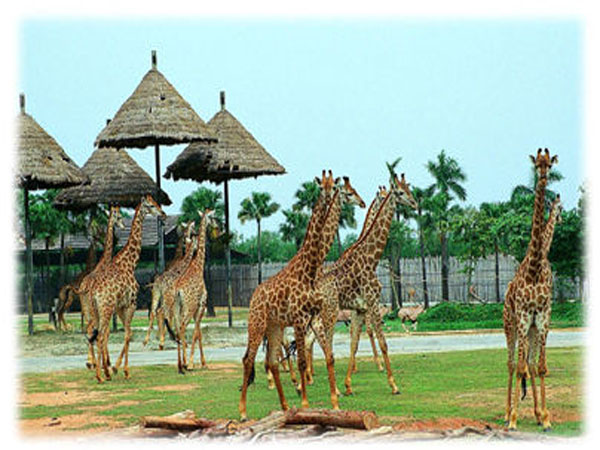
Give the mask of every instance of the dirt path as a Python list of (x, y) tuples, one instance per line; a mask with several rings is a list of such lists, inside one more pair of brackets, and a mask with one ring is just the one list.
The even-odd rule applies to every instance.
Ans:
[[(415, 353), (424, 353), (501, 348), (505, 347), (505, 338), (501, 332), (492, 333), (447, 334), (391, 336), (386, 339), (391, 354)], [(18, 358), (18, 368), (21, 373), (31, 373), (80, 368), (85, 368), (86, 354), (79, 355), (31, 357)], [(130, 351), (130, 365), (134, 366), (139, 365), (174, 364), (177, 358), (175, 350), (154, 351)], [(549, 333), (548, 346), (553, 347), (564, 347), (585, 345), (585, 331), (569, 331), (553, 330)], [(220, 348), (205, 346), (205, 354), (207, 361), (240, 361), (245, 351), (245, 346), (236, 346)], [(345, 334), (336, 334), (334, 341), (334, 354), (338, 357), (347, 357), (349, 353), (349, 336)], [(371, 347), (368, 339), (364, 336), (360, 342), (358, 356), (369, 356), (371, 352)], [(323, 358), (320, 348), (314, 353), (317, 358)], [(83, 345), (81, 350), (86, 350)]]

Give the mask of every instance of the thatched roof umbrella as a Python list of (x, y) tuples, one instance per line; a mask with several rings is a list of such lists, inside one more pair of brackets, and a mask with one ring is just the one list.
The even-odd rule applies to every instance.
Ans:
[[(152, 66), (132, 94), (123, 104), (110, 122), (100, 133), (94, 143), (99, 147), (111, 147), (122, 148), (126, 147), (143, 148), (154, 145), (155, 149), (156, 183), (156, 197), (160, 191), (160, 145), (170, 145), (198, 141), (215, 142), (216, 138), (204, 122), (181, 96), (157, 68), (156, 52), (152, 50)], [(161, 221), (159, 219), (157, 232), (159, 236), (159, 271), (164, 270), (164, 244)]]
[(18, 117), (18, 155), (19, 159), (16, 177), (16, 185), (24, 190), (25, 230), (26, 254), (26, 289), (28, 316), (28, 334), (33, 334), (32, 279), (31, 227), (29, 217), (29, 191), (33, 190), (66, 187), (88, 182), (88, 178), (68, 156), (56, 141), (29, 115), (25, 111), (25, 96), (20, 94), (20, 113)]
[[(150, 194), (154, 195), (156, 191), (156, 185), (152, 179), (133, 159), (125, 150), (121, 150), (110, 147), (104, 147), (96, 149), (82, 167), (82, 171), (91, 179), (89, 184), (62, 189), (54, 200), (54, 205), (58, 208), (79, 211), (90, 208), (98, 204), (117, 205), (122, 207), (135, 208), (143, 195)], [(169, 205), (173, 202), (162, 189), (156, 201), (162, 205)]]
[[(210, 181), (218, 184), (224, 182), (225, 218), (226, 232), (229, 236), (229, 204), (228, 181), (232, 179), (238, 179), (268, 175), (277, 175), (285, 173), (285, 168), (278, 163), (251, 134), (225, 107), (225, 91), (220, 91), (221, 110), (207, 123), (215, 131), (219, 143), (191, 143), (166, 170), (165, 177), (175, 179), (191, 179), (199, 182)], [(227, 286), (229, 326), (232, 325), (231, 256), (229, 244), (227, 240), (226, 249), (226, 278)]]

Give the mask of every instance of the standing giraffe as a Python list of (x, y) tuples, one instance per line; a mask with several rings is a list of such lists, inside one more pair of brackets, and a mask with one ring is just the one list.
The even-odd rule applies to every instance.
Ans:
[[(546, 351), (546, 342), (550, 321), (552, 293), (552, 275), (550, 265), (544, 250), (544, 218), (545, 192), (548, 174), (553, 164), (557, 163), (557, 155), (551, 157), (547, 148), (543, 153), (540, 147), (536, 157), (530, 156), (535, 167), (538, 178), (536, 185), (531, 237), (526, 254), (515, 274), (506, 291), (503, 314), (504, 329), (508, 352), (508, 383), (505, 416), (509, 429), (516, 429), (517, 423), (520, 389), (526, 394), (526, 376), (530, 375), (534, 401), (534, 412), (537, 421), (546, 431), (551, 428), (548, 411), (546, 407), (545, 378), (547, 372)], [(513, 399), (512, 390), (512, 380), (515, 369), (515, 348), (518, 348), (518, 359), (516, 367), (516, 387)], [(540, 378), (541, 411), (538, 405), (535, 381), (536, 373)], [(537, 372), (535, 365), (535, 360), (539, 353)]]
[(164, 348), (165, 331), (164, 328), (164, 313), (162, 300), (165, 291), (174, 281), (186, 269), (193, 257), (193, 251), (194, 239), (191, 238), (194, 231), (194, 220), (183, 224), (183, 235), (180, 241), (184, 241), (185, 245), (185, 253), (178, 259), (174, 258), (162, 274), (157, 275), (152, 284), (152, 298), (149, 313), (149, 323), (146, 335), (143, 342), (143, 347), (148, 344), (153, 326), (154, 318), (156, 315), (158, 326), (158, 332), (160, 341), (159, 346), (160, 351)]
[[(378, 190), (367, 212), (361, 233), (355, 242), (343, 252), (339, 259), (332, 265), (323, 268), (322, 273), (319, 274), (319, 279), (334, 271), (343, 264), (346, 259), (353, 251), (372, 223), (378, 211), (380, 205), (387, 195), (387, 191), (385, 186), (379, 186)], [(313, 364), (313, 349), (316, 336), (312, 328), (307, 334), (307, 384), (313, 384), (314, 367)], [(367, 321), (366, 327), (371, 343), (375, 362), (380, 370), (384, 370), (379, 360), (376, 346), (370, 321)], [(327, 311), (322, 309), (316, 319), (320, 321), (322, 317), (329, 317), (329, 314), (335, 314), (337, 320), (338, 305), (324, 304), (323, 308), (332, 308)]]
[(353, 310), (352, 320), (350, 360), (345, 381), (347, 395), (352, 395), (351, 380), (360, 333), (366, 314), (375, 330), (387, 372), (387, 378), (393, 394), (399, 394), (392, 372), (385, 339), (381, 326), (379, 304), (381, 285), (376, 274), (376, 269), (386, 244), (397, 201), (416, 209), (416, 203), (411, 193), (409, 185), (402, 174), (400, 181), (395, 174), (391, 179), (389, 192), (381, 204), (369, 228), (345, 259), (331, 271), (317, 280), (316, 290), (322, 301), (322, 312), (313, 327), (321, 346), (331, 347), (335, 322), (337, 318), (338, 308)]
[[(258, 286), (252, 295), (248, 320), (248, 340), (247, 349), (243, 359), (244, 372), (239, 405), (239, 410), (242, 420), (247, 419), (246, 408), (247, 387), (254, 379), (254, 362), (257, 350), (265, 333), (267, 337), (267, 364), (272, 373), (283, 411), (289, 408), (283, 392), (278, 368), (277, 353), (282, 341), (283, 329), (287, 326), (293, 326), (298, 349), (305, 349), (305, 333), (320, 306), (313, 292), (313, 285), (318, 271), (331, 247), (339, 222), (339, 217), (342, 205), (348, 203), (357, 204), (364, 208), (364, 202), (352, 187), (348, 178), (344, 176), (344, 183), (340, 186), (336, 181), (333, 197), (328, 203), (323, 222), (321, 211), (323, 192), (313, 211), (301, 249), (280, 272)], [(334, 409), (339, 409), (333, 369), (333, 357), (331, 349), (325, 349), (330, 385), (331, 401)], [(298, 352), (298, 368), (300, 372), (302, 407), (308, 407), (308, 400), (306, 394), (306, 369), (305, 350)]]
[(128, 354), (129, 343), (131, 338), (131, 321), (136, 308), (136, 302), (139, 285), (134, 275), (134, 271), (140, 256), (142, 240), (142, 230), (144, 217), (148, 214), (165, 218), (165, 213), (149, 194), (144, 196), (136, 209), (132, 220), (130, 233), (127, 243), (115, 256), (109, 265), (100, 271), (89, 290), (93, 321), (93, 332), (89, 340), (92, 344), (97, 339), (98, 360), (94, 358), (96, 370), (96, 377), (99, 383), (103, 381), (100, 372), (100, 360), (107, 380), (111, 378), (109, 367), (108, 338), (110, 330), (110, 320), (115, 311), (124, 325), (125, 335), (123, 348), (113, 369), (116, 374), (124, 356), (124, 376), (129, 379)]
[[(120, 212), (119, 206), (111, 206), (109, 216), (103, 253), (98, 263), (91, 272), (83, 278), (76, 292), (79, 295), (82, 315), (87, 325), (87, 334), (89, 335), (92, 331), (92, 316), (90, 302), (89, 290), (97, 276), (111, 261), (113, 256), (114, 240), (114, 230), (115, 226), (121, 229), (125, 227)], [(87, 368), (92, 368), (93, 364), (93, 347), (90, 342), (88, 350), (88, 360), (86, 364)]]
[[(207, 291), (204, 280), (204, 267), (207, 225), (216, 226), (214, 211), (207, 209), (202, 216), (198, 229), (195, 255), (185, 270), (164, 293), (165, 323), (173, 339), (177, 341), (178, 351), (178, 371), (183, 374), (184, 370), (193, 369), (194, 345), (198, 341), (202, 368), (206, 366), (202, 345), (201, 321), (206, 309), (207, 299)], [(188, 365), (185, 357), (186, 349), (186, 343), (185, 330), (193, 317), (195, 326), (190, 352), (190, 364)], [(173, 329), (168, 325), (172, 323)]]

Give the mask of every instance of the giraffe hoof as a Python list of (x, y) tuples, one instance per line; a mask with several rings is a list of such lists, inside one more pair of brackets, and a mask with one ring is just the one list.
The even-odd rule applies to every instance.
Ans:
[(112, 369), (114, 375), (116, 375), (118, 372), (118, 368), (113, 366)]
[(354, 392), (350, 390), (350, 391), (347, 390), (344, 394), (344, 396), (354, 396)]
[(87, 369), (91, 369), (95, 368), (95, 365), (89, 362), (86, 362), (86, 365)]
[(543, 428), (543, 432), (545, 433), (553, 431), (552, 430), (552, 428), (550, 427), (545, 427), (547, 428)]
[(164, 350), (164, 346), (163, 344), (159, 344), (158, 349), (160, 350)]
[(401, 393), (398, 389), (397, 391), (393, 391), (392, 394), (393, 395), (401, 395)]

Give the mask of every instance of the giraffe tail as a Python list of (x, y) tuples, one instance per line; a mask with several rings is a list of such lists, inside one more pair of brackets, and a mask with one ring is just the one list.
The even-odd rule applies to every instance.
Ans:
[(92, 336), (88, 338), (89, 343), (92, 344), (95, 342), (98, 336), (99, 332), (97, 328), (95, 328), (94, 330), (93, 328)]
[(526, 378), (525, 376), (521, 378), (521, 383), (522, 393), (521, 400), (525, 399), (527, 391), (527, 385)]
[(167, 318), (165, 318), (164, 321), (164, 323), (170, 336), (173, 340), (179, 344), (180, 344), (180, 341), (173, 331), (170, 326)]

